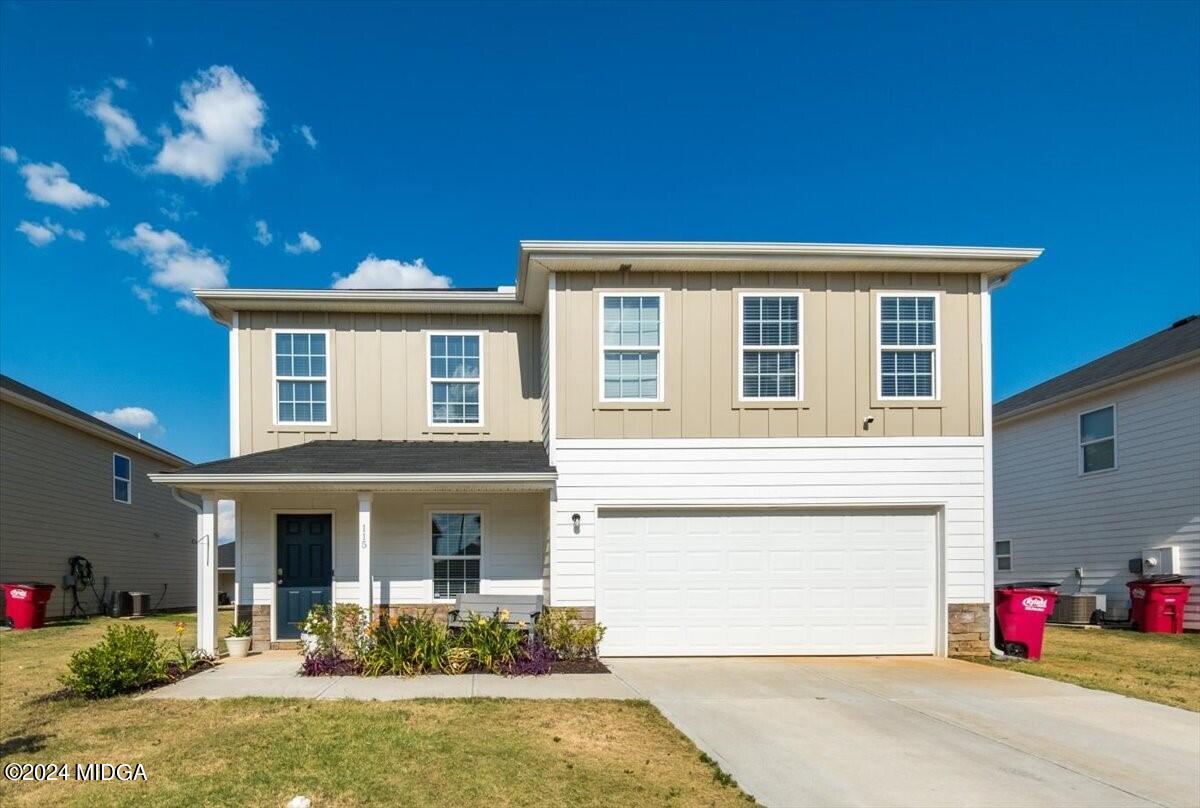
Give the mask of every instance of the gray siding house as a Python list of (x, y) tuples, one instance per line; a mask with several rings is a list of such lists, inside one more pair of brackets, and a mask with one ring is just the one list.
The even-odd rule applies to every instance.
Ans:
[(177, 499), (170, 490), (149, 481), (146, 474), (181, 468), (187, 461), (11, 378), (0, 375), (0, 581), (52, 583), (57, 587), (47, 609), (51, 618), (69, 613), (72, 603), (62, 586), (70, 558), (81, 555), (93, 564), (95, 589), (80, 593), (80, 603), (95, 615), (102, 595), (123, 590), (146, 592), (157, 608), (194, 608), (196, 591), (195, 510)]
[[(998, 583), (1032, 579), (1062, 581), (1061, 592), (1105, 595), (1105, 611), (1119, 618), (1127, 612), (1130, 560), (1154, 559), (1147, 572), (1171, 572), (1200, 580), (1200, 318), (1193, 315), (1156, 334), (1000, 402), (994, 408), (995, 564)], [(1200, 629), (1200, 591), (1196, 591), (1186, 613), (1185, 628)]]

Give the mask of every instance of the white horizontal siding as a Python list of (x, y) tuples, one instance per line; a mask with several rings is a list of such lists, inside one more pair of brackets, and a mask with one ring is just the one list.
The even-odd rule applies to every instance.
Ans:
[[(595, 602), (595, 542), (598, 510), (606, 506), (781, 506), (929, 505), (944, 509), (945, 597), (948, 602), (980, 602), (988, 600), (986, 586), (983, 439), (940, 438), (867, 440), (847, 439), (602, 441), (590, 440), (559, 440), (556, 445), (557, 499), (552, 505), (551, 596), (555, 605), (593, 606)], [(578, 533), (571, 517), (580, 514)]]
[[(432, 600), (431, 550), (425, 516), (428, 507), (485, 511), (482, 591), (500, 594), (541, 594), (543, 590), (543, 566), (546, 529), (546, 495), (541, 493), (485, 494), (428, 494), (376, 493), (372, 503), (372, 547), (371, 570), (375, 604), (426, 604)], [(239, 596), (244, 604), (273, 605), (275, 592), (275, 513), (331, 512), (334, 525), (334, 599), (339, 602), (357, 602), (359, 592), (357, 543), (358, 505), (356, 494), (328, 494), (264, 493), (243, 495), (238, 501), (238, 525), (241, 554), (238, 570)]]
[[(995, 538), (1012, 542), (1013, 570), (997, 574), (997, 580), (1044, 579), (1064, 582), (1063, 592), (1105, 593), (1110, 602), (1127, 603), (1128, 561), (1151, 547), (1179, 545), (1184, 575), (1200, 578), (1200, 363), (1188, 367), (1081, 399), (996, 427), (994, 437), (995, 471)], [(1084, 476), (1078, 474), (1078, 414), (1115, 402), (1117, 409), (1116, 446), (1118, 468), (1113, 471)], [(1200, 629), (1200, 593), (1189, 603), (1187, 627)], [(1074, 568), (1083, 567), (1083, 578), (1077, 587)]]

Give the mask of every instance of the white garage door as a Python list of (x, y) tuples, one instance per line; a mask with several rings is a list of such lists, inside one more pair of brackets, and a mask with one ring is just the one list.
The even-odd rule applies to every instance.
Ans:
[(936, 516), (932, 513), (862, 511), (663, 511), (601, 512), (597, 543), (597, 619), (608, 628), (601, 652), (609, 656), (670, 655), (930, 654), (935, 651), (936, 602)]

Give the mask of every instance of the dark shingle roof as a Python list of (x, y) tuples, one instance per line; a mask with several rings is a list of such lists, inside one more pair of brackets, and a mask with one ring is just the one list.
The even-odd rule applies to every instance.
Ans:
[(177, 470), (179, 474), (424, 474), (514, 473), (553, 473), (542, 442), (319, 440), (285, 448), (254, 453), (232, 458), (193, 465)]
[(182, 465), (188, 461), (162, 448), (143, 440), (136, 435), (116, 427), (68, 404), (20, 382), (6, 375), (0, 374), (0, 389), (13, 393), (88, 423), (124, 440), (143, 446), (148, 450), (174, 458)]
[(1172, 360), (1200, 351), (1200, 316), (1192, 315), (1163, 330), (1132, 344), (1014, 395), (994, 405), (993, 418), (998, 419), (1093, 388), (1150, 370)]

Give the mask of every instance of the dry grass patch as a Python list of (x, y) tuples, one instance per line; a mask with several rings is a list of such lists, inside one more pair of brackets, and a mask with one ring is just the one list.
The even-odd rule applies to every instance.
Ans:
[[(148, 783), (0, 783), (0, 804), (159, 805), (283, 805), (296, 793), (311, 796), (315, 805), (672, 805), (745, 805), (747, 798), (701, 758), (698, 750), (647, 703), (604, 701), (435, 700), (381, 703), (262, 699), (185, 702), (120, 698), (91, 703), (70, 699), (47, 700), (72, 650), (98, 640), (109, 620), (94, 620), (90, 624), (0, 635), (0, 733), (5, 761), (143, 763)], [(146, 621), (166, 637), (173, 636), (174, 616)]]
[(1173, 635), (1151, 634), (1112, 629), (1083, 629), (1047, 626), (1042, 659), (1038, 661), (984, 661), (988, 664), (1035, 675), (1200, 712), (1200, 634)]

